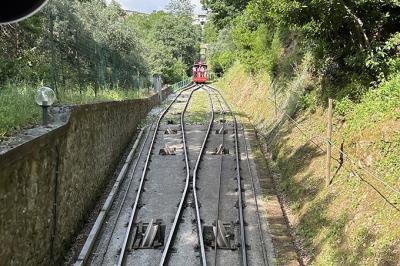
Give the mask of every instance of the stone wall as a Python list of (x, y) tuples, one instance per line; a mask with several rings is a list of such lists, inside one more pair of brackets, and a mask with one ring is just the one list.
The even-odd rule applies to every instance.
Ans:
[[(84, 105), (73, 107), (69, 120), (66, 124), (43, 135), (10, 150), (0, 156), (0, 265), (61, 265), (65, 252), (69, 247), (73, 238), (81, 228), (87, 216), (115, 168), (141, 121), (153, 106), (159, 104), (158, 94), (146, 99), (117, 102), (108, 102)], [(168, 88), (163, 95), (171, 92)]]

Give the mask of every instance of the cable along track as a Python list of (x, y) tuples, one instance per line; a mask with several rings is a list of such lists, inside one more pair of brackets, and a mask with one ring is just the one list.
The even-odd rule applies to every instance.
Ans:
[[(229, 257), (228, 260), (221, 260), (219, 265), (226, 265), (237, 262), (239, 258), (233, 250), (237, 249), (234, 237), (236, 228), (234, 222), (237, 218), (235, 215), (235, 206), (236, 198), (234, 194), (236, 189), (235, 182), (232, 178), (231, 172), (234, 167), (234, 155), (229, 155), (229, 150), (233, 150), (233, 138), (229, 135), (229, 142), (224, 142), (228, 132), (233, 132), (230, 125), (225, 122), (225, 109), (220, 99), (218, 94), (207, 88), (212, 98), (215, 103), (214, 111), (218, 119), (213, 119), (216, 121), (213, 126), (212, 134), (207, 142), (208, 150), (204, 155), (203, 162), (200, 170), (197, 174), (198, 184), (195, 186), (200, 188), (199, 195), (199, 201), (201, 205), (200, 213), (203, 230), (204, 239), (203, 239), (206, 251), (206, 258), (200, 262), (204, 265), (208, 264), (213, 265), (217, 264), (218, 249), (224, 249), (223, 255)], [(226, 163), (223, 162), (225, 157), (227, 157)], [(224, 229), (227, 225), (227, 230)]]
[[(240, 247), (240, 231), (236, 231), (236, 224), (239, 220), (239, 217), (234, 215), (234, 209), (238, 207), (238, 192), (236, 178), (232, 178), (232, 171), (236, 171), (236, 164), (237, 158), (235, 148), (236, 138), (228, 133), (234, 133), (234, 126), (232, 113), (226, 103), (221, 100), (221, 95), (214, 90), (210, 89), (218, 100), (221, 110), (220, 118), (221, 127), (216, 130), (220, 136), (220, 145), (216, 151), (216, 155), (220, 155), (218, 178), (216, 208), (215, 220), (213, 222), (214, 244), (213, 248), (215, 256), (211, 256), (210, 261), (214, 265), (222, 265), (231, 264), (240, 260), (240, 256), (234, 255), (233, 251)], [(235, 151), (230, 155), (230, 150)]]
[(241, 174), (240, 163), (240, 157), (238, 135), (238, 127), (236, 118), (230, 106), (220, 92), (216, 89), (212, 87), (207, 85), (206, 87), (215, 92), (220, 96), (228, 110), (228, 111), (232, 117), (233, 121), (234, 138), (235, 166), (236, 174), (235, 174), (237, 185), (238, 204), (238, 208), (239, 238), (239, 243), (238, 243), (240, 258), (240, 266), (244, 266), (248, 265), (247, 260), (246, 242), (245, 231), (244, 219), (243, 210), (243, 196), (241, 180), (242, 180)]
[[(184, 208), (184, 211), (178, 214), (185, 216), (185, 223), (180, 226), (175, 227), (175, 231), (171, 231), (170, 236), (167, 242), (168, 244), (164, 250), (162, 259), (159, 265), (180, 265), (184, 264), (189, 265), (196, 264), (199, 259), (192, 246), (196, 244), (201, 252), (202, 248), (205, 255), (204, 246), (201, 248), (202, 242), (202, 230), (199, 212), (200, 207), (196, 192), (197, 192), (196, 183), (196, 173), (202, 160), (214, 120), (214, 110), (212, 101), (208, 90), (203, 89), (208, 95), (208, 99), (210, 106), (210, 117), (207, 128), (202, 136), (202, 130), (198, 130), (203, 126), (195, 125), (188, 125), (190, 134), (189, 139), (196, 135), (197, 136), (196, 141), (190, 143), (192, 147), (190, 148), (187, 132), (185, 117), (187, 111), (187, 107), (182, 113), (181, 120), (181, 124), (184, 142), (183, 141), (185, 155), (187, 180), (191, 186), (187, 188), (185, 202), (181, 202), (181, 205), (190, 206), (194, 208)], [(201, 139), (199, 150), (197, 152), (197, 142)], [(188, 239), (198, 241), (187, 243)], [(180, 219), (177, 212), (176, 222)], [(170, 254), (176, 252), (172, 259)], [(191, 98), (195, 90), (193, 90), (190, 96)], [(201, 86), (197, 91), (203, 90)], [(192, 222), (197, 226), (192, 227)], [(199, 133), (202, 137), (198, 139)], [(194, 231), (196, 235), (191, 235)], [(175, 238), (178, 238), (178, 242)]]
[(221, 124), (222, 124), (220, 129), (216, 129), (221, 136), (221, 145), (216, 152), (217, 154), (220, 153), (220, 161), (218, 179), (217, 202), (216, 206), (217, 210), (216, 209), (215, 229), (213, 230), (214, 236), (214, 259), (213, 261), (214, 265), (217, 265), (218, 251), (218, 235), (220, 228), (221, 224), (220, 223), (220, 205), (221, 197), (222, 179), (222, 175), (223, 167), (225, 152), (225, 133), (226, 129), (225, 110), (218, 95), (214, 92), (214, 93), (217, 97), (218, 102), (220, 106), (221, 111), (220, 112), (221, 119), (220, 120)]

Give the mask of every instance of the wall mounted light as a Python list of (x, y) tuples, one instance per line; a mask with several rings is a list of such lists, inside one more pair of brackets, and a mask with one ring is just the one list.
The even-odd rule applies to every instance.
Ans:
[(56, 100), (56, 96), (55, 92), (51, 89), (47, 87), (43, 87), (38, 89), (36, 93), (35, 100), (38, 105), (42, 107), (42, 123), (45, 127), (48, 123), (48, 108), (53, 105)]

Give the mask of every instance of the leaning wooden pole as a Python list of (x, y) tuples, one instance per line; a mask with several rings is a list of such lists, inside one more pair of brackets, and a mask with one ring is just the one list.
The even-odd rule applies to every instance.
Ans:
[(330, 172), (331, 166), (331, 157), (332, 147), (331, 143), (332, 133), (332, 129), (333, 105), (333, 101), (330, 97), (329, 100), (328, 112), (327, 131), (327, 144), (326, 163), (326, 185), (329, 186), (331, 181), (331, 170)]

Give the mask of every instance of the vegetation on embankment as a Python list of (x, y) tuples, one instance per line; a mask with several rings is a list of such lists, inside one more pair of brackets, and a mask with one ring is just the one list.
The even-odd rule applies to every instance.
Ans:
[[(245, 113), (257, 128), (262, 140), (268, 147), (277, 176), (277, 187), (287, 198), (295, 233), (302, 241), (302, 248), (306, 254), (305, 263), (316, 265), (396, 265), (400, 259), (400, 168), (399, 164), (400, 150), (400, 36), (397, 26), (400, 22), (398, 12), (400, 8), (397, 1), (330, 1), (252, 0), (208, 0), (203, 2), (213, 11), (212, 20), (206, 27), (206, 40), (209, 44), (211, 68), (226, 75), (218, 83), (238, 112)], [(332, 183), (328, 188), (325, 184), (325, 172), (327, 109), (328, 97), (334, 100)]]

